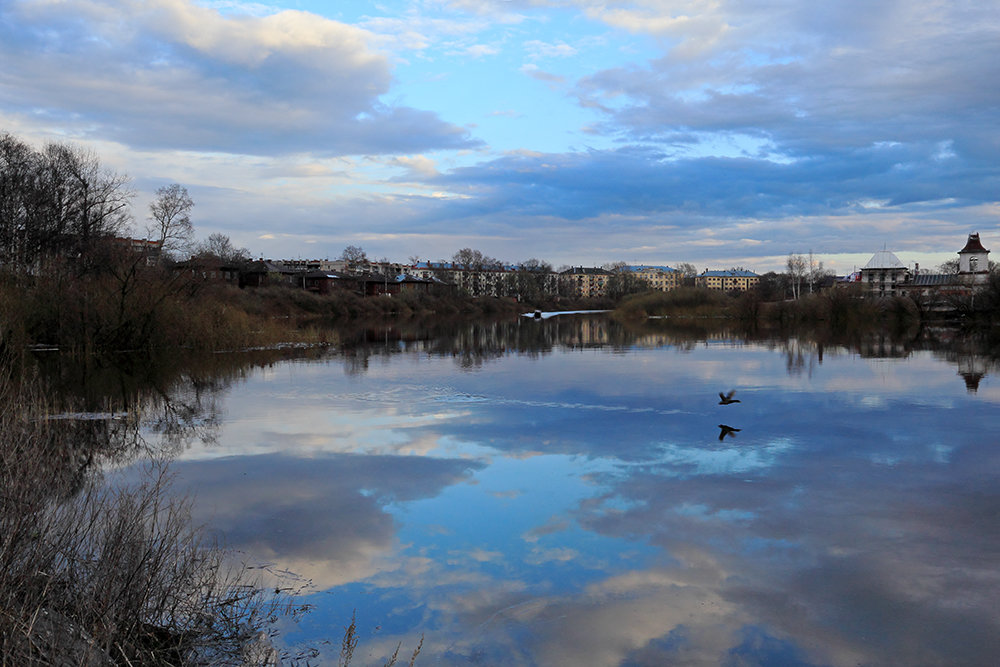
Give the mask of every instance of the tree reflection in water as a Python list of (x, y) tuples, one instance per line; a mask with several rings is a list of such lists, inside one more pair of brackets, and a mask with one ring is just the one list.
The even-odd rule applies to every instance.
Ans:
[[(991, 516), (996, 472), (966, 403), (953, 440), (937, 440), (945, 407), (926, 407), (925, 401), (955, 402), (954, 392), (937, 386), (922, 397), (907, 382), (949, 363), (960, 393), (987, 385), (997, 370), (996, 340), (953, 331), (746, 331), (721, 322), (655, 320), (632, 325), (604, 317), (558, 317), (539, 322), (526, 318), (477, 324), (446, 322), (361, 327), (343, 332), (336, 348), (213, 358), (202, 367), (178, 362), (172, 371), (134, 368), (110, 381), (92, 368), (66, 410), (119, 410), (142, 417), (128, 428), (149, 436), (153, 449), (180, 457), (180, 477), (206, 495), (214, 525), (238, 546), (312, 578), (336, 605), (319, 614), (322, 623), (343, 624), (344, 605), (369, 604), (367, 618), (385, 619), (385, 641), (433, 629), (424, 653), (446, 665), (480, 656), (491, 664), (567, 664), (663, 664), (683, 659), (706, 665), (727, 652), (734, 660), (772, 664), (947, 662), (950, 655), (973, 665), (995, 636), (983, 557), (996, 552), (996, 530), (979, 517)], [(288, 413), (266, 435), (227, 424), (228, 394)], [(740, 406), (716, 408), (720, 377), (741, 376)], [(718, 409), (738, 419), (739, 437), (720, 437)], [(147, 446), (122, 433), (114, 450), (147, 453)], [(592, 365), (578, 375), (556, 376), (570, 357)], [(242, 457), (241, 440), (266, 439), (266, 449)], [(269, 378), (248, 395), (238, 382)], [(892, 421), (908, 405), (906, 430)], [(279, 379), (267, 365), (291, 363)], [(884, 369), (914, 369), (898, 379)], [(572, 486), (568, 507), (556, 502)], [(63, 369), (68, 394), (74, 371)]]

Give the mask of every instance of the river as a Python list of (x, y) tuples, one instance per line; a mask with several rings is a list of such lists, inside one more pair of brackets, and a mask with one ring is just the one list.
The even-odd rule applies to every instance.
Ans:
[[(194, 518), (235, 553), (300, 587), (311, 612), (283, 626), (282, 643), (312, 652), (311, 664), (337, 664), (342, 630), (356, 612), (359, 643), (354, 663), (380, 665), (400, 642), (404, 665), (423, 636), (418, 665), (986, 665), (1000, 654), (1000, 390), (997, 361), (947, 330), (917, 341), (870, 333), (842, 343), (808, 336), (748, 336), (721, 329), (653, 322), (631, 329), (598, 314), (426, 329), (358, 329), (333, 349), (295, 351), (225, 372), (184, 375), (171, 408), (146, 421), (142, 437), (172, 457), (177, 490), (195, 496)], [(739, 401), (721, 405), (721, 391)]]

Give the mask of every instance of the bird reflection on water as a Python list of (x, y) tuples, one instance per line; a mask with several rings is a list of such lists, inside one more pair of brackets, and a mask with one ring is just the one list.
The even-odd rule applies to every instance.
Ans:
[(741, 429), (732, 427), (724, 424), (719, 424), (718, 427), (720, 428), (719, 441), (723, 441), (727, 436), (731, 437), (735, 437), (735, 433), (740, 431)]

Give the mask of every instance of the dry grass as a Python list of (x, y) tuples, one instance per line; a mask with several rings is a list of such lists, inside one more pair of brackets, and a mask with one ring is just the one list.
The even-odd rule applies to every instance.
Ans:
[[(349, 667), (352, 660), (359, 641), (357, 632), (356, 611), (352, 616), (350, 624), (344, 628), (344, 633), (341, 644), (341, 650), (338, 659), (338, 667)], [(393, 667), (397, 664), (399, 657), (399, 653), (402, 647), (401, 643), (398, 644), (392, 655), (390, 655), (382, 667)], [(424, 638), (422, 635), (417, 646), (414, 650), (408, 663), (408, 667), (414, 667), (417, 658), (422, 649)]]
[(726, 294), (702, 288), (683, 287), (666, 292), (648, 292), (627, 298), (620, 303), (614, 314), (623, 319), (640, 319), (652, 316), (692, 317), (709, 317), (729, 314), (736, 302)]
[(45, 404), (37, 387), (23, 385), (5, 371), (0, 376), (0, 435), (4, 445), (0, 452), (0, 665), (58, 664), (63, 665), (189, 665), (266, 664), (279, 658), (266, 640), (279, 617), (303, 611), (288, 594), (273, 595), (246, 568), (232, 567), (223, 551), (203, 541), (201, 533), (191, 526), (187, 503), (166, 492), (169, 481), (165, 466), (154, 464), (138, 482), (121, 485), (99, 484), (88, 478), (93, 454), (76, 448), (63, 422), (46, 418)]
[[(281, 619), (295, 620), (311, 608), (298, 598), (309, 582), (294, 581), (292, 576), (243, 564), (234, 565), (230, 554), (208, 540), (190, 520), (190, 500), (172, 494), (167, 464), (156, 462), (130, 468), (131, 483), (120, 477), (105, 479), (95, 472), (103, 458), (128, 459), (135, 447), (130, 437), (118, 444), (110, 431), (81, 427), (74, 419), (55, 418), (39, 382), (14, 376), (8, 354), (0, 352), (0, 531), (0, 663), (1, 667), (28, 665), (308, 665), (318, 652), (310, 647), (280, 652), (273, 643)], [(343, 635), (341, 665), (350, 665), (358, 639), (354, 617)], [(396, 666), (401, 646), (384, 664)], [(408, 663), (413, 666), (422, 647), (422, 638)]]

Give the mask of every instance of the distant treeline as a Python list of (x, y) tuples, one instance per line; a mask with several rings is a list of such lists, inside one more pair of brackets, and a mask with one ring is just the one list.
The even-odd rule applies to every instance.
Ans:
[[(228, 285), (204, 283), (189, 272), (175, 271), (168, 252), (149, 253), (146, 245), (139, 248), (125, 238), (131, 226), (133, 192), (128, 178), (103, 166), (95, 155), (68, 144), (50, 144), (38, 150), (10, 134), (0, 134), (0, 350), (50, 345), (77, 354), (160, 349), (176, 347), (199, 349), (234, 349), (283, 341), (315, 341), (327, 338), (326, 330), (339, 322), (369, 318), (436, 316), (478, 316), (516, 312), (542, 303), (527, 305), (508, 299), (473, 299), (457, 295), (403, 294), (388, 298), (364, 298), (347, 290), (324, 296), (295, 290), (271, 288), (242, 291)], [(160, 235), (159, 251), (171, 233), (168, 229)], [(581, 302), (568, 300), (564, 307), (579, 307)], [(608, 307), (602, 301), (591, 307)]]

